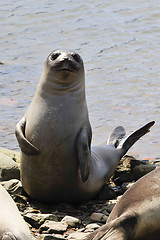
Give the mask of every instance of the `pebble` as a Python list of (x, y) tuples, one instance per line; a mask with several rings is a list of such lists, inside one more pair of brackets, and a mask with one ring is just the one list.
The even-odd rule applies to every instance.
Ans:
[(105, 207), (106, 211), (110, 213), (118, 201), (119, 200), (109, 200), (107, 205)]
[(29, 223), (32, 227), (38, 228), (47, 220), (54, 221), (58, 222), (58, 221), (57, 217), (53, 214), (44, 214), (36, 213), (38, 214), (32, 213), (28, 213), (25, 215), (24, 216), (25, 221)]
[(73, 239), (74, 240), (81, 240), (85, 238), (89, 233), (79, 232), (73, 232), (75, 233), (72, 233), (66, 238), (71, 240)]
[(67, 225), (63, 223), (54, 221), (52, 221), (46, 220), (48, 221), (44, 221), (46, 222), (40, 226), (39, 231), (41, 233), (43, 233), (44, 230), (46, 232), (47, 230), (47, 233), (62, 233), (66, 231), (67, 229)]
[(23, 191), (21, 182), (19, 181), (21, 180), (16, 179), (12, 179), (7, 181), (2, 181), (1, 184), (10, 194), (22, 194)]
[(81, 223), (81, 220), (77, 218), (70, 216), (66, 216), (60, 221), (63, 223), (67, 224), (69, 226), (73, 227)]
[(95, 230), (99, 228), (100, 226), (100, 225), (96, 223), (93, 223), (86, 225), (85, 229), (87, 230), (91, 230), (89, 229), (94, 230)]
[(123, 192), (124, 192), (130, 188), (130, 187), (134, 185), (134, 182), (129, 183), (131, 182), (126, 182), (124, 183), (123, 183), (121, 187)]
[(105, 223), (107, 220), (108, 218), (109, 217), (101, 213), (95, 213), (97, 212), (93, 213), (92, 214), (90, 217), (91, 222), (96, 222)]
[(62, 236), (64, 235), (58, 234), (51, 234), (53, 235), (49, 234), (41, 234), (39, 238), (37, 239), (40, 240), (64, 240), (66, 239)]
[(116, 192), (112, 189), (114, 188), (112, 188), (108, 185), (104, 185), (99, 194), (98, 195), (98, 200), (103, 200), (101, 201), (106, 200), (112, 199), (116, 197)]

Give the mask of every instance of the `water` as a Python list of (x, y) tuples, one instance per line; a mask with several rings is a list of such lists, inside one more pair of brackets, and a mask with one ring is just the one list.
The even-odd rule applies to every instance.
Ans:
[(121, 125), (125, 127), (128, 134), (140, 127), (149, 121), (155, 120), (156, 124), (147, 135), (132, 148), (128, 153), (143, 158), (156, 158), (160, 157), (160, 103), (159, 99), (160, 89), (160, 53), (159, 49), (160, 43), (160, 9), (158, 0), (133, 1), (129, 0), (98, 1), (94, 0), (84, 1), (73, 0), (53, 1), (49, 0), (43, 1), (33, 0), (23, 1), (17, 0), (13, 1), (9, 0), (5, 0), (4, 3), (0, 3), (0, 27), (1, 31), (0, 38), (0, 62), (5, 63), (0, 65), (0, 146), (16, 150), (18, 149), (18, 145), (14, 135), (15, 125), (21, 118), (25, 112), (33, 96), (43, 68), (43, 63), (50, 52), (58, 48), (72, 49), (77, 51), (82, 57), (84, 61), (86, 74), (86, 90), (90, 119), (93, 131), (93, 144), (104, 144), (110, 133), (116, 126)]

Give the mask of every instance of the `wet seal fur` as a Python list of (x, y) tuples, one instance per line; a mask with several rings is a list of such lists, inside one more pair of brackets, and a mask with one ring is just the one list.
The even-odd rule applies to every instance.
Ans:
[(21, 151), (21, 179), (24, 190), (33, 198), (47, 202), (63, 202), (61, 201), (76, 202), (89, 199), (98, 193), (108, 178), (112, 175), (116, 168), (120, 159), (137, 140), (149, 131), (154, 122), (149, 123), (129, 136), (122, 144), (119, 144), (125, 135), (125, 131), (123, 127), (117, 127), (111, 135), (106, 146), (91, 147), (92, 132), (89, 120), (85, 94), (85, 78), (83, 61), (79, 54), (71, 51), (67, 52), (59, 50), (56, 50), (49, 55), (45, 63), (45, 67), (33, 99), (25, 115), (16, 126), (16, 135)]
[(32, 238), (28, 227), (24, 220), (20, 214), (18, 209), (15, 203), (6, 190), (0, 185), (0, 239), (3, 240), (31, 240)]
[(114, 239), (123, 240), (160, 240), (160, 168), (157, 168), (140, 179), (128, 190), (127, 190), (119, 201), (113, 209), (108, 219), (106, 224), (86, 237), (85, 240), (116, 240)]

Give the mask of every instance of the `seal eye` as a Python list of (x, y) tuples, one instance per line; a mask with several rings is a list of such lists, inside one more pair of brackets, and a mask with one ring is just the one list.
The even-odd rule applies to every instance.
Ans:
[(73, 57), (75, 61), (80, 62), (81, 60), (80, 56), (78, 54), (74, 53), (73, 55), (72, 53), (72, 57)]
[(53, 53), (50, 57), (51, 60), (53, 61), (57, 59), (60, 54), (61, 53)]

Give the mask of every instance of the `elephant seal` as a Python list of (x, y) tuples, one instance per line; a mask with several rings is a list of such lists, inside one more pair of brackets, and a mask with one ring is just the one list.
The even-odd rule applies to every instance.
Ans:
[(31, 240), (32, 238), (28, 227), (24, 220), (20, 214), (18, 209), (15, 203), (8, 193), (2, 186), (0, 183), (0, 239), (3, 240)]
[(83, 60), (77, 53), (71, 51), (67, 52), (59, 50), (56, 50), (49, 55), (45, 63), (44, 70), (33, 99), (25, 115), (16, 126), (16, 134), (21, 150), (21, 179), (24, 190), (33, 198), (41, 201), (50, 202), (63, 202), (61, 201), (75, 202), (90, 199), (98, 193), (106, 181), (113, 173), (117, 166), (120, 159), (134, 143), (142, 136), (149, 131), (154, 122), (149, 123), (141, 129), (137, 131), (126, 140), (119, 149), (117, 147), (121, 138), (125, 135), (125, 131), (123, 127), (117, 127), (113, 132), (108, 142), (108, 146), (91, 147), (92, 132), (89, 120), (85, 94), (85, 78)]
[(160, 238), (160, 168), (157, 168), (140, 179), (128, 190), (124, 194), (117, 204), (116, 204), (111, 213), (106, 224), (97, 230), (86, 237), (85, 240), (101, 240), (99, 239), (108, 240), (113, 240), (117, 239), (122, 240), (159, 240)]

